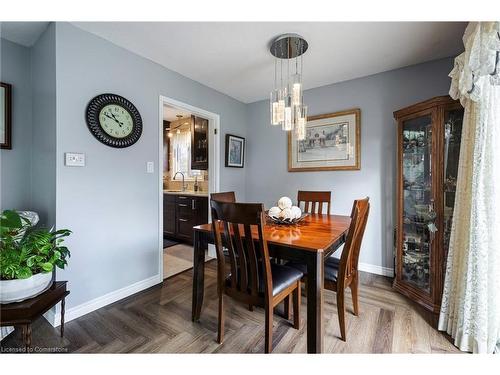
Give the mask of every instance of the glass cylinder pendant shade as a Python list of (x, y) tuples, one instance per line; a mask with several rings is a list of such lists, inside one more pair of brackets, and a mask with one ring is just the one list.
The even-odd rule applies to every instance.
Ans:
[(298, 108), (297, 113), (297, 118), (296, 123), (297, 121), (296, 130), (297, 140), (305, 140), (306, 136), (307, 111), (307, 106), (302, 106)]
[(288, 106), (286, 108), (285, 106), (284, 116), (284, 120), (283, 124), (282, 129), (286, 131), (292, 130), (292, 108)]
[(291, 87), (292, 101), (292, 105), (294, 106), (298, 106), (301, 104), (302, 92), (301, 78), (300, 74), (294, 74), (292, 77)]
[(275, 90), (271, 92), (270, 101), (270, 106), (271, 124), (274, 125), (278, 125), (279, 123), (278, 109), (279, 105), (278, 100), (279, 100), (278, 96), (279, 96), (278, 90)]
[(283, 123), (284, 119), (285, 107), (285, 100), (284, 91), (282, 90), (278, 90), (278, 107), (277, 115), (278, 123)]
[(286, 131), (292, 130), (293, 128), (293, 115), (291, 102), (291, 98), (292, 97), (288, 96), (285, 98), (284, 119), (282, 126), (282, 129)]

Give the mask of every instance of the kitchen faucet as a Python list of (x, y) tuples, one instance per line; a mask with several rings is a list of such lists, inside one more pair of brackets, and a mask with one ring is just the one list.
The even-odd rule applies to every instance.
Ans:
[(179, 171), (175, 173), (173, 179), (174, 181), (176, 178), (177, 174), (181, 174), (182, 178), (182, 191), (185, 191), (186, 190), (185, 181), (185, 177), (183, 173)]

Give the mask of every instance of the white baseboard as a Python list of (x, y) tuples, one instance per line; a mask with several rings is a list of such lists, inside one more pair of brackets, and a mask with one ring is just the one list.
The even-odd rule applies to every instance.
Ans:
[[(89, 313), (110, 304), (158, 284), (164, 280), (158, 275), (137, 282), (128, 286), (106, 294), (84, 303), (65, 310), (65, 322), (67, 322)], [(49, 322), (49, 323), (55, 327), (60, 326), (60, 311), (56, 314), (54, 313), (54, 309), (47, 312), (44, 316)]]
[(394, 270), (391, 268), (365, 263), (359, 263), (358, 266), (358, 270), (374, 274), (390, 277), (394, 277)]

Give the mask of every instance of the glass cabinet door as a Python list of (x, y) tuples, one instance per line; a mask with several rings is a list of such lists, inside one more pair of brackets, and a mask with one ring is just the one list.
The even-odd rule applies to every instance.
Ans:
[(197, 170), (208, 170), (208, 120), (197, 116), (192, 116), (192, 143), (191, 148), (192, 152), (191, 163), (191, 168)]
[(443, 150), (444, 154), (444, 164), (443, 201), (444, 205), (443, 210), (443, 243), (444, 257), (443, 268), (445, 268), (448, 251), (455, 200), (455, 196), (458, 172), (458, 168), (462, 128), (462, 123), (464, 111), (462, 107), (454, 109), (446, 109), (444, 113), (444, 146)]
[(402, 270), (401, 277), (402, 281), (430, 294), (430, 277), (432, 242), (435, 230), (434, 222), (435, 216), (432, 189), (432, 117), (430, 113), (423, 116), (403, 121), (402, 126), (402, 174), (403, 179), (402, 200), (402, 247), (401, 264)]

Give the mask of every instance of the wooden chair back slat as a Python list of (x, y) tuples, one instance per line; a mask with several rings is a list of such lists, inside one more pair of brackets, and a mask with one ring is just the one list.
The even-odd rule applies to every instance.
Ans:
[(240, 229), (238, 223), (232, 223), (231, 225), (232, 227), (233, 237), (236, 244), (237, 253), (238, 257), (237, 268), (239, 272), (239, 290), (243, 291), (247, 290), (248, 286), (248, 280), (247, 261), (243, 243), (242, 238), (240, 234)]
[(300, 208), (302, 203), (304, 204), (303, 212), (306, 213), (315, 214), (313, 213), (323, 214), (323, 207), (326, 203), (327, 209), (326, 214), (330, 214), (331, 202), (331, 191), (300, 191), (299, 189), (297, 197), (297, 204)]
[(359, 201), (360, 220), (359, 228), (356, 234), (356, 241), (355, 241), (350, 261), (350, 273), (357, 272), (358, 268), (359, 258), (361, 246), (368, 218), (370, 208), (369, 197)]
[[(272, 298), (272, 282), (268, 249), (263, 232), (264, 222), (264, 206), (260, 204), (222, 202), (211, 200), (212, 214), (212, 224), (215, 235), (215, 244), (217, 249), (218, 265), (218, 280), (225, 280), (227, 276), (223, 261), (224, 256), (222, 251), (223, 245), (227, 248), (231, 265), (230, 286), (224, 287), (232, 289), (242, 295), (257, 296), (259, 291), (260, 276), (265, 286), (265, 290)], [(262, 275), (258, 272), (262, 269)], [(255, 237), (255, 228), (257, 233)], [(224, 236), (219, 233), (223, 232)]]
[[(223, 228), (224, 237), (228, 254), (229, 254), (230, 264), (231, 276), (231, 288), (237, 288), (238, 269), (235, 250), (234, 249), (234, 245), (233, 236), (231, 236), (228, 222), (222, 222)], [(222, 250), (222, 245), (221, 248)]]
[(258, 275), (258, 270), (259, 266), (258, 261), (258, 254), (257, 254), (254, 242), (252, 239), (251, 227), (248, 225), (245, 226), (245, 236), (247, 252), (247, 258), (250, 268), (250, 275), (252, 276), (249, 283), (249, 287), (252, 296), (256, 297), (258, 294), (258, 289), (259, 281), (258, 277), (253, 277), (253, 275)]
[(369, 197), (361, 200), (355, 200), (351, 214), (351, 221), (347, 236), (346, 242), (345, 242), (341, 257), (339, 270), (338, 281), (341, 288), (346, 283), (353, 273), (357, 272), (358, 266), (359, 254), (362, 240), (367, 221), (369, 210)]

